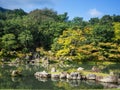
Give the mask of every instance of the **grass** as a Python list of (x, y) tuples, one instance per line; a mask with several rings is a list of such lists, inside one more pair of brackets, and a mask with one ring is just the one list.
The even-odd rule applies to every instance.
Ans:
[[(106, 76), (110, 74), (110, 72), (114, 72), (116, 74), (120, 74), (120, 63), (110, 62), (106, 61), (102, 62), (96, 62), (90, 61), (88, 62), (78, 62), (80, 63), (74, 62), (70, 62), (68, 65), (71, 67), (59, 67), (55, 68), (59, 71), (58, 72), (66, 71), (64, 72), (70, 72), (68, 73), (72, 72), (76, 72), (77, 70), (77, 68), (81, 67), (85, 69), (79, 73), (82, 73), (84, 75), (92, 73), (97, 75), (98, 76)], [(91, 72), (91, 70), (93, 66), (95, 66), (99, 68), (100, 68), (101, 72), (95, 73), (97, 72)]]
[(84, 75), (91, 74), (91, 73), (96, 75), (99, 76), (108, 76), (110, 74), (107, 74), (99, 72), (97, 74), (97, 72), (85, 71), (80, 72)]

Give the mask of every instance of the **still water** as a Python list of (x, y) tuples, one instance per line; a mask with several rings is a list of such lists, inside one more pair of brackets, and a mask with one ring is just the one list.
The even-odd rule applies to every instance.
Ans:
[[(62, 79), (64, 80), (56, 79), (57, 80), (53, 79), (43, 79), (34, 77), (34, 73), (37, 71), (42, 71), (43, 69), (43, 68), (39, 66), (29, 65), (15, 66), (11, 66), (5, 65), (0, 67), (0, 89), (40, 89), (44, 90), (42, 89), (53, 90), (68, 90), (89, 89), (100, 89), (107, 88), (104, 85), (99, 82), (92, 81), (88, 81), (88, 80), (86, 81), (82, 80), (84, 81), (78, 80), (66, 80)], [(19, 77), (11, 77), (10, 75), (12, 70), (16, 70), (15, 69), (24, 71), (22, 72), (23, 76)]]

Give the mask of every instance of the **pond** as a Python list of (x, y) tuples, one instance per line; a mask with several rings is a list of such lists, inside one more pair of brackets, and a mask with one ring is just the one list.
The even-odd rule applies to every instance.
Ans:
[[(62, 80), (58, 79), (43, 79), (34, 77), (34, 73), (38, 71), (42, 71), (44, 69), (38, 65), (28, 65), (14, 66), (2, 65), (0, 68), (0, 89), (39, 89), (56, 90), (68, 90), (85, 89), (99, 89), (108, 88), (105, 86), (106, 84), (90, 80), (74, 80), (60, 79)], [(22, 71), (23, 76), (19, 77), (11, 77), (10, 75), (12, 70), (16, 70), (14, 69), (21, 70), (23, 69), (23, 73)], [(117, 84), (113, 84), (111, 85), (115, 85)], [(107, 84), (108, 86), (110, 85), (108, 84)]]

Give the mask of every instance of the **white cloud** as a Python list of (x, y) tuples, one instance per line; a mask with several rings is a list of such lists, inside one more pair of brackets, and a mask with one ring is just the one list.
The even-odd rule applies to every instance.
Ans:
[(89, 12), (88, 12), (91, 17), (98, 17), (102, 15), (102, 12), (101, 12), (96, 9), (90, 9)]

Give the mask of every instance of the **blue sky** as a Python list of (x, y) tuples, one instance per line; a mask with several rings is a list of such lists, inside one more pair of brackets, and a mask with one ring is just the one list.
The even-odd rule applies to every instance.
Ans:
[(11, 9), (21, 8), (27, 12), (31, 11), (35, 9), (41, 9), (46, 7), (54, 10), (58, 12), (58, 14), (61, 14), (65, 12), (68, 12), (69, 19), (71, 19), (78, 16), (79, 17), (83, 17), (85, 21), (86, 20), (89, 20), (89, 18), (96, 17), (102, 17), (102, 16), (107, 14), (111, 15), (116, 14), (116, 15), (120, 15), (120, 0), (0, 0), (0, 7)]

